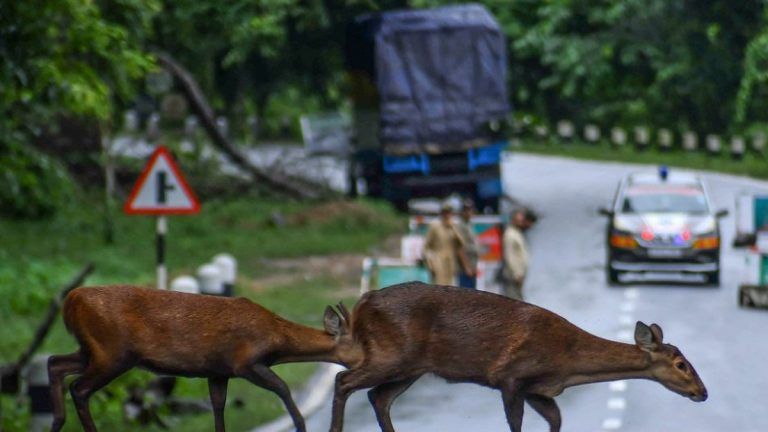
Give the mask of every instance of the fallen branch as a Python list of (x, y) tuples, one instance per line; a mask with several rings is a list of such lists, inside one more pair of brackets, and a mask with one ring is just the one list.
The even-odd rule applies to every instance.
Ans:
[(18, 380), (20, 375), (20, 371), (27, 365), (34, 354), (43, 343), (50, 330), (61, 307), (63, 300), (70, 291), (82, 285), (85, 280), (94, 269), (94, 264), (88, 264), (81, 270), (77, 276), (61, 289), (57, 296), (51, 302), (47, 314), (43, 321), (36, 331), (33, 340), (29, 346), (19, 357), (15, 363), (3, 366), (0, 370), (2, 381), (1, 387), (3, 392), (14, 392), (18, 387)]
[(279, 175), (275, 173), (268, 173), (251, 163), (245, 155), (222, 134), (216, 124), (214, 113), (193, 76), (176, 60), (166, 53), (157, 53), (156, 57), (160, 65), (174, 77), (180, 85), (182, 90), (192, 109), (211, 140), (214, 146), (227, 155), (232, 162), (251, 175), (258, 181), (275, 191), (293, 198), (304, 199), (314, 199), (334, 194), (329, 188), (285, 175)]
[(82, 285), (85, 280), (94, 269), (94, 265), (90, 263), (85, 266), (75, 278), (68, 283), (50, 303), (48, 312), (43, 322), (38, 328), (32, 342), (25, 352), (21, 355), (15, 365), (18, 370), (22, 369), (28, 362), (43, 342), (49, 332), (62, 305), (63, 300), (70, 291)]

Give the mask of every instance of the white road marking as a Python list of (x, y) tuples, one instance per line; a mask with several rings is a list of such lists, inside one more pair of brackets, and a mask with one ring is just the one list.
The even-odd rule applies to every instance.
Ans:
[(621, 312), (627, 313), (632, 312), (635, 310), (635, 306), (633, 302), (629, 301), (628, 301), (621, 303), (620, 308)]
[(634, 300), (638, 298), (639, 293), (637, 288), (629, 288), (624, 291), (624, 297), (629, 300)]
[(622, 424), (622, 420), (619, 418), (615, 418), (611, 417), (604, 420), (602, 426), (604, 431), (605, 430), (617, 430), (621, 428)]
[(614, 410), (624, 410), (626, 407), (626, 401), (624, 398), (618, 397), (614, 397), (616, 398), (610, 398), (608, 401), (607, 405), (609, 409)]
[(624, 379), (619, 381), (614, 381), (609, 383), (609, 387), (611, 391), (616, 392), (622, 392), (626, 391), (627, 387), (627, 383)]

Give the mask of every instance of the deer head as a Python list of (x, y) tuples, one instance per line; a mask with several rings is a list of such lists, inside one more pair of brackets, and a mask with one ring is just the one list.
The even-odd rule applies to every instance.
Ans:
[(334, 337), (337, 351), (339, 356), (347, 366), (359, 360), (362, 355), (360, 349), (354, 342), (351, 332), (351, 322), (352, 318), (350, 313), (344, 305), (340, 302), (335, 309), (327, 305), (324, 316), (324, 324), (325, 332)]
[(694, 368), (675, 345), (663, 344), (663, 330), (656, 324), (647, 325), (641, 322), (637, 322), (635, 333), (635, 340), (638, 347), (649, 355), (650, 361), (649, 370), (651, 378), (657, 381), (672, 391), (697, 402), (705, 401), (708, 396), (707, 390)]

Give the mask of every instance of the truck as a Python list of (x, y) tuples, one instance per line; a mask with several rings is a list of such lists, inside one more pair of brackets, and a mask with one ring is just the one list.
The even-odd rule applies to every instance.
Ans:
[(351, 195), (365, 194), (384, 198), (405, 211), (410, 199), (423, 197), (440, 198), (452, 195), (474, 198), (478, 210), (496, 212), (503, 194), (500, 172), (500, 157), (508, 142), (503, 134), (510, 111), (506, 82), (507, 65), (506, 39), (494, 17), (481, 5), (470, 4), (418, 10), (401, 10), (361, 15), (349, 24), (346, 32), (345, 61), (352, 101), (351, 152), (349, 163), (349, 182)]

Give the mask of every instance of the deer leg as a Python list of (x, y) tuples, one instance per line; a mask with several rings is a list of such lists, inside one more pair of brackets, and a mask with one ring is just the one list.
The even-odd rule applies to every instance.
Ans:
[(91, 415), (89, 407), (89, 400), (93, 393), (100, 389), (129, 369), (129, 368), (122, 365), (108, 366), (97, 363), (92, 357), (88, 365), (81, 376), (74, 381), (70, 386), (70, 392), (83, 428), (85, 432), (96, 432), (96, 428)]
[(504, 385), (501, 389), (505, 412), (506, 416), (511, 432), (521, 432), (522, 428), (522, 422), (524, 410), (524, 395), (522, 391), (520, 383), (516, 380), (511, 380)]
[[(355, 391), (367, 387), (371, 387), (389, 380), (383, 380), (379, 371), (369, 366), (367, 369), (353, 369), (337, 373), (332, 410), (331, 432), (341, 432), (343, 428), (344, 415), (344, 411), (347, 399)], [(374, 369), (373, 373), (369, 370)]]
[(390, 408), (394, 400), (411, 386), (419, 377), (414, 377), (403, 380), (391, 382), (376, 386), (368, 392), (368, 397), (373, 407), (376, 414), (377, 420), (383, 432), (394, 432), (394, 428), (390, 416)]
[(242, 376), (256, 385), (273, 392), (278, 395), (283, 402), (288, 412), (292, 419), (297, 432), (305, 432), (306, 428), (304, 420), (291, 395), (290, 390), (285, 382), (273, 371), (269, 367), (259, 364), (255, 364), (247, 371)]
[(224, 410), (227, 396), (228, 378), (223, 378), (217, 377), (217, 378), (208, 378), (209, 392), (214, 416), (215, 428), (215, 432), (225, 432), (224, 419)]
[(68, 375), (81, 373), (85, 367), (85, 357), (79, 352), (70, 354), (57, 356), (51, 356), (48, 361), (48, 370), (53, 412), (53, 421), (51, 431), (56, 432), (60, 431), (64, 424), (66, 411), (65, 407), (64, 390), (64, 378)]
[(561, 416), (560, 411), (554, 399), (553, 398), (537, 395), (528, 394), (524, 396), (527, 403), (548, 422), (550, 428), (550, 432), (559, 432), (561, 427)]

